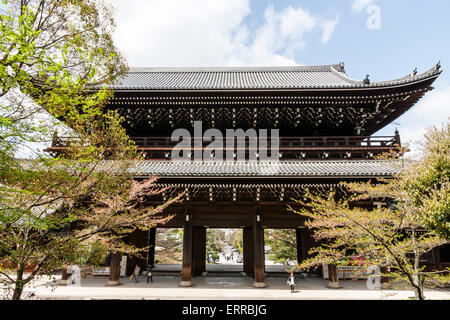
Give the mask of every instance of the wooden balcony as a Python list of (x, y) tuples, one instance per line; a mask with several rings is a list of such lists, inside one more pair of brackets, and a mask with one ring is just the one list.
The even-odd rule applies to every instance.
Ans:
[[(316, 150), (321, 149), (325, 150), (336, 149), (356, 149), (363, 148), (367, 149), (386, 148), (397, 148), (401, 146), (399, 136), (332, 136), (330, 137), (280, 137), (279, 142), (280, 150), (288, 151), (291, 150)], [(163, 150), (161, 151), (171, 150), (176, 146), (177, 142), (172, 142), (170, 137), (131, 137), (140, 150)], [(202, 143), (202, 147), (206, 147), (211, 141), (204, 141), (200, 138), (191, 138), (194, 147), (198, 142)], [(245, 150), (251, 150), (249, 141), (246, 138), (245, 145)], [(226, 150), (226, 140), (222, 139), (224, 150)], [(237, 137), (235, 138), (234, 145), (238, 145)], [(268, 148), (270, 148), (270, 137), (268, 140)]]
[[(349, 159), (371, 158), (382, 153), (393, 152), (400, 152), (401, 148), (400, 136), (397, 134), (393, 136), (338, 136), (316, 137), (279, 137), (279, 151), (281, 159)], [(142, 153), (149, 159), (170, 159), (170, 155), (173, 150), (178, 150), (177, 141), (171, 141), (171, 137), (131, 137), (138, 147), (138, 151)], [(227, 147), (226, 139), (222, 139), (222, 143), (224, 152), (231, 149), (235, 151), (245, 150), (246, 153), (264, 151), (267, 149), (271, 150), (270, 138), (267, 139), (267, 148), (259, 148), (250, 143), (248, 139), (243, 143), (239, 144), (236, 137), (234, 143), (234, 148)], [(57, 153), (62, 152), (70, 143), (70, 139), (62, 137), (55, 137), (51, 147), (45, 150), (48, 152)], [(192, 150), (206, 149), (211, 142), (209, 141), (204, 141), (200, 138), (191, 138)]]

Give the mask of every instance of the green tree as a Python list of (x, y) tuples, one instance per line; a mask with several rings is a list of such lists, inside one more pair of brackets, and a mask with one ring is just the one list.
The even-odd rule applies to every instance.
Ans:
[[(358, 265), (363, 264), (367, 266), (373, 264), (390, 269), (386, 274), (394, 280), (406, 281), (413, 289), (417, 299), (424, 299), (423, 291), (425, 286), (436, 286), (447, 285), (450, 281), (449, 270), (437, 271), (430, 271), (421, 263), (421, 259), (434, 248), (449, 243), (445, 236), (448, 232), (448, 223), (441, 219), (443, 214), (448, 216), (448, 177), (443, 177), (448, 170), (449, 158), (442, 154), (442, 146), (448, 143), (448, 127), (443, 131), (432, 129), (426, 147), (428, 151), (420, 162), (405, 169), (396, 178), (378, 181), (376, 185), (371, 183), (342, 183), (344, 193), (323, 194), (307, 192), (306, 201), (298, 201), (298, 207), (290, 209), (308, 218), (306, 226), (312, 230), (315, 239), (323, 244), (309, 251), (314, 256), (302, 262), (297, 268), (304, 269), (314, 268), (323, 263), (339, 265), (348, 264), (355, 255), (364, 259), (358, 261)], [(370, 201), (377, 202), (376, 206), (368, 208), (361, 205), (361, 201), (366, 203)], [(426, 181), (411, 187), (411, 181)], [(420, 202), (418, 198), (418, 190), (420, 190)], [(439, 159), (434, 162), (429, 159)], [(429, 180), (430, 175), (435, 178)], [(446, 135), (446, 139), (441, 138)]]
[[(13, 299), (19, 299), (24, 286), (39, 272), (49, 266), (58, 254), (58, 250), (44, 254), (45, 258), (35, 256), (37, 243), (47, 243), (51, 234), (49, 230), (59, 229), (75, 220), (70, 216), (58, 217), (58, 213), (47, 214), (59, 208), (61, 201), (79, 196), (86, 184), (88, 173), (93, 169), (78, 164), (75, 170), (64, 170), (72, 164), (60, 159), (48, 159), (47, 155), (37, 152), (32, 153), (33, 160), (26, 162), (16, 160), (17, 152), (35, 142), (48, 141), (50, 133), (59, 123), (50, 120), (48, 113), (65, 121), (76, 130), (100, 115), (100, 106), (109, 98), (109, 93), (105, 88), (87, 93), (88, 86), (95, 82), (106, 81), (125, 69), (124, 61), (115, 48), (110, 38), (112, 18), (107, 8), (95, 1), (23, 1), (3, 0), (0, 7), (0, 207), (1, 256), (3, 263), (16, 270), (16, 278), (11, 277), (2, 269), (3, 280), (9, 285), (14, 285)], [(55, 243), (59, 241), (68, 257), (75, 252), (73, 242), (55, 239)], [(23, 279), (25, 268), (31, 264), (35, 266), (31, 275)], [(82, 138), (87, 138), (91, 132), (83, 130), (77, 134)], [(90, 147), (85, 152), (92, 158), (97, 156)], [(119, 141), (127, 143), (119, 129), (117, 137), (121, 136)], [(83, 158), (82, 153), (75, 158)], [(44, 232), (36, 234), (36, 229)], [(48, 244), (48, 249), (55, 247)], [(72, 156), (77, 152), (73, 149)]]
[(229, 240), (233, 247), (238, 250), (238, 251), (242, 256), (243, 252), (243, 229), (236, 229), (230, 236), (230, 240)]
[(157, 245), (158, 249), (155, 253), (155, 259), (158, 260), (158, 263), (165, 264), (169, 264), (178, 263), (182, 261), (183, 234), (183, 229), (174, 229), (171, 228), (167, 229), (158, 229), (157, 236)]
[(208, 263), (216, 263), (219, 259), (220, 253), (222, 249), (218, 232), (214, 229), (207, 229), (206, 242), (206, 258)]
[[(106, 252), (138, 253), (139, 249), (123, 244), (122, 237), (137, 228), (147, 229), (162, 220), (155, 217), (178, 197), (156, 208), (144, 206), (143, 200), (164, 191), (155, 186), (155, 178), (140, 182), (134, 182), (127, 170), (140, 157), (121, 124), (122, 119), (113, 111), (105, 112), (101, 109), (112, 95), (106, 86), (127, 68), (124, 60), (113, 44), (111, 36), (114, 24), (110, 8), (95, 0), (3, 0), (0, 10), (0, 282), (12, 291), (12, 299), (20, 299), (23, 290), (37, 275), (48, 274), (69, 264), (89, 260), (95, 263)], [(54, 158), (30, 146), (34, 143), (50, 142), (54, 131), (68, 132), (72, 139), (66, 150)], [(19, 152), (26, 152), (28, 161), (18, 159)]]
[(270, 260), (280, 263), (284, 264), (288, 264), (292, 261), (296, 261), (297, 257), (297, 253), (296, 236), (295, 230), (285, 229), (265, 229), (265, 243), (270, 247), (270, 251), (268, 256)]
[(408, 193), (417, 209), (416, 212), (416, 218), (427, 228), (433, 230), (445, 239), (450, 240), (450, 192), (449, 188), (450, 170), (450, 123), (448, 122), (440, 128), (434, 127), (429, 128), (422, 142), (423, 152), (422, 160), (413, 164), (411, 169), (406, 172), (402, 180), (403, 187)]

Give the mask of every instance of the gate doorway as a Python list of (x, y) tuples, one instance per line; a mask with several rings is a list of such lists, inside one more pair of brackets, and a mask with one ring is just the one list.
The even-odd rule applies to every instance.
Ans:
[(243, 233), (242, 229), (236, 229), (208, 228), (206, 231), (205, 256), (205, 274), (218, 274), (239, 273), (243, 272), (244, 251), (243, 250)]

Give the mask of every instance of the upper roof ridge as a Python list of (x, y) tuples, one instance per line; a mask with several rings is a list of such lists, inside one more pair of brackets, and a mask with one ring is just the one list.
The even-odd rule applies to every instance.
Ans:
[(307, 66), (303, 65), (287, 66), (257, 66), (235, 67), (131, 67), (127, 73), (150, 73), (165, 72), (163, 73), (172, 72), (176, 73), (215, 72), (279, 72), (300, 71), (305, 72), (309, 71), (314, 72), (332, 72), (332, 68), (339, 69), (340, 65), (338, 64), (330, 64), (332, 65), (327, 65)]
[(440, 64), (429, 70), (420, 74), (415, 70), (405, 77), (392, 80), (367, 83), (363, 81), (352, 79), (345, 73), (344, 62), (338, 64), (311, 66), (283, 66), (261, 67), (170, 67), (132, 68), (125, 74), (113, 82), (109, 88), (117, 90), (238, 90), (313, 89), (363, 89), (386, 87), (401, 86), (418, 81), (424, 82), (429, 80), (434, 81), (441, 72)]

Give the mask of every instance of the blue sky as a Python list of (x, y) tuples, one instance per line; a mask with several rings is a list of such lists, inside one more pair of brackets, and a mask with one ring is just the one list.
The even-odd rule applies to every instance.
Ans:
[[(363, 79), (368, 73), (372, 81), (394, 79), (408, 74), (417, 66), (419, 73), (432, 67), (440, 60), (444, 71), (435, 84), (436, 89), (393, 125), (386, 127), (380, 134), (392, 135), (397, 125), (404, 141), (416, 141), (422, 136), (426, 127), (430, 125), (441, 125), (450, 115), (450, 67), (450, 2), (446, 0), (423, 1), (419, 0), (279, 0), (275, 1), (263, 0), (108, 0), (116, 9), (117, 27), (115, 37), (118, 46), (127, 57), (130, 66), (193, 66), (308, 65), (332, 64), (345, 61), (347, 74), (354, 79)], [(367, 20), (378, 22), (379, 29), (369, 29), (367, 22)], [(375, 12), (379, 13), (379, 20), (372, 20)], [(417, 152), (417, 146), (412, 145), (413, 153)]]
[[(280, 11), (289, 6), (304, 8), (314, 15), (332, 18), (338, 17), (338, 22), (328, 43), (324, 44), (312, 38), (305, 50), (298, 51), (295, 56), (295, 60), (305, 65), (329, 63), (336, 61), (345, 61), (347, 65), (347, 73), (352, 77), (362, 79), (368, 72), (374, 80), (383, 80), (397, 77), (411, 72), (416, 66), (421, 70), (427, 69), (441, 59), (444, 69), (450, 60), (450, 16), (450, 2), (445, 0), (433, 0), (429, 1), (417, 0), (376, 0), (371, 3), (380, 7), (381, 13), (381, 28), (377, 30), (369, 30), (365, 24), (370, 15), (366, 12), (367, 5), (359, 11), (352, 8), (355, 1), (340, 0), (336, 1), (324, 0), (317, 1), (311, 0), (295, 1), (283, 0), (273, 1), (260, 0), (251, 2), (254, 13), (248, 19), (255, 19), (261, 24), (264, 11), (268, 6), (273, 5), (275, 9)], [(445, 72), (440, 79), (450, 81)]]

